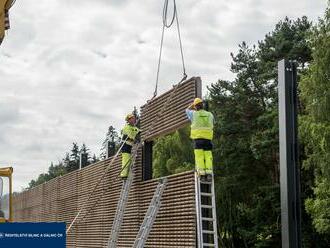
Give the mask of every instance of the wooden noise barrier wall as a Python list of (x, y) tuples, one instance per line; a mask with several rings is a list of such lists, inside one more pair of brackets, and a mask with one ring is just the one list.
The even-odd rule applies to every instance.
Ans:
[[(114, 163), (94, 192), (86, 205), (86, 201), (91, 194), (97, 182), (104, 173), (112, 158), (107, 159), (57, 178), (15, 196), (13, 200), (14, 222), (66, 222), (68, 226), (81, 208), (85, 206), (67, 237), (67, 248), (97, 248), (106, 247), (115, 213), (121, 188), (122, 181), (118, 177), (121, 165), (121, 156), (118, 156)], [(145, 246), (151, 248), (196, 247), (196, 222), (194, 172), (190, 171), (168, 177), (168, 182), (162, 197), (162, 204)], [(142, 137), (146, 140), (152, 140), (160, 136), (168, 134), (189, 123), (185, 116), (185, 110), (195, 97), (201, 97), (201, 79), (197, 77), (188, 80), (173, 88), (159, 97), (153, 99), (141, 108), (141, 121)], [(127, 205), (117, 247), (124, 248), (132, 247), (134, 241), (156, 188), (158, 180), (154, 179), (143, 181), (142, 176), (143, 159), (141, 149), (138, 153), (137, 160), (134, 167), (134, 178)]]

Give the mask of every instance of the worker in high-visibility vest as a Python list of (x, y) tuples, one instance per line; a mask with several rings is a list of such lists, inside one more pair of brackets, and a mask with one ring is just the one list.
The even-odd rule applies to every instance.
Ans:
[(194, 148), (195, 162), (196, 170), (199, 176), (205, 176), (213, 174), (213, 162), (212, 147), (213, 149), (212, 141), (213, 137), (214, 117), (212, 113), (205, 110), (204, 109), (203, 101), (199, 98), (195, 98), (194, 102), (186, 110), (186, 114), (188, 118), (191, 122), (191, 138), (194, 142)]
[(5, 30), (9, 29), (10, 28), (9, 19), (9, 10), (12, 6), (14, 2), (14, 0), (0, 0), (0, 46), (5, 36)]
[(129, 171), (130, 166), (132, 158), (131, 157), (131, 153), (132, 147), (140, 131), (138, 127), (136, 127), (136, 119), (135, 115), (129, 113), (126, 117), (126, 124), (124, 127), (121, 132), (122, 134), (122, 140), (125, 141), (121, 151), (122, 153), (122, 167), (120, 175), (123, 180), (124, 178), (124, 180), (128, 177)]

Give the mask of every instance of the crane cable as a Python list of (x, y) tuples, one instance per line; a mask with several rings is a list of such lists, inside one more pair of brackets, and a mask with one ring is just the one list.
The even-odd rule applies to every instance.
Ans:
[[(157, 115), (148, 130), (146, 136), (148, 136), (152, 130), (154, 125), (164, 111), (167, 105), (170, 101), (174, 95), (179, 86), (187, 77), (184, 60), (183, 49), (180, 32), (179, 23), (176, 4), (175, 0), (173, 0), (174, 8), (173, 15), (170, 22), (168, 24), (168, 0), (165, 0), (164, 4), (163, 13), (163, 22), (161, 44), (159, 58), (157, 73), (156, 85), (153, 97), (151, 100), (157, 96), (158, 83), (161, 59), (165, 29), (166, 28), (170, 28), (173, 24), (175, 19), (176, 21), (177, 27), (180, 46), (181, 55), (183, 70), (183, 77), (180, 82), (175, 85), (170, 95), (164, 104), (161, 110)], [(88, 198), (78, 212), (66, 231), (66, 234), (68, 234), (80, 215), (84, 209), (85, 210), (88, 203), (95, 191), (98, 186), (104, 179), (107, 173), (110, 169), (121, 151), (122, 147), (125, 142), (123, 142), (116, 153), (111, 160), (109, 164), (106, 168), (103, 174), (99, 179), (93, 189)], [(91, 208), (89, 208), (82, 218), (82, 222), (90, 212), (97, 205), (99, 198)], [(146, 109), (148, 109), (151, 102), (152, 101), (148, 101), (147, 104)], [(124, 170), (127, 165), (120, 169), (120, 172)], [(104, 194), (104, 188), (101, 193), (101, 198)], [(143, 144), (144, 140), (139, 143)]]
[(173, 0), (173, 14), (171, 18), (170, 22), (168, 22), (168, 10), (169, 0), (165, 0), (163, 9), (162, 18), (162, 30), (160, 48), (158, 62), (157, 73), (155, 87), (153, 97), (156, 97), (158, 92), (159, 77), (160, 71), (160, 67), (161, 63), (163, 46), (164, 42), (165, 30), (166, 28), (170, 28), (173, 24), (175, 20), (176, 21), (180, 50), (182, 63), (183, 73), (183, 78), (181, 82), (185, 80), (187, 77), (184, 58), (183, 48), (180, 28), (178, 15), (177, 10), (176, 2), (177, 1)]

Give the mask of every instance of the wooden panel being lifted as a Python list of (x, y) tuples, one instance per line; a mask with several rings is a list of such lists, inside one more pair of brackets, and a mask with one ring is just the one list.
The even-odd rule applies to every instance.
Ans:
[(142, 138), (145, 140), (151, 140), (160, 136), (168, 134), (188, 124), (188, 120), (185, 114), (185, 110), (190, 103), (197, 97), (201, 97), (201, 81), (200, 77), (194, 77), (178, 85), (176, 85), (170, 90), (156, 98), (148, 102), (148, 103), (141, 107), (141, 120)]

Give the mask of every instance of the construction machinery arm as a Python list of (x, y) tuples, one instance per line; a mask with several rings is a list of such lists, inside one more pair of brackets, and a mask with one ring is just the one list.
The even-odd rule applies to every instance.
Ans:
[(6, 27), (5, 20), (5, 13), (12, 7), (15, 2), (15, 0), (0, 0), (0, 44), (1, 44), (4, 38), (5, 34)]
[(5, 177), (9, 177), (11, 176), (13, 172), (13, 168), (11, 167), (6, 167), (4, 168), (0, 168), (0, 176)]
[(13, 218), (12, 205), (12, 180), (13, 168), (11, 167), (7, 167), (3, 168), (0, 168), (0, 177), (7, 177), (9, 180), (9, 219), (5, 219), (4, 214), (0, 208), (0, 223), (9, 222), (7, 221), (12, 222)]

